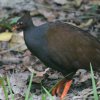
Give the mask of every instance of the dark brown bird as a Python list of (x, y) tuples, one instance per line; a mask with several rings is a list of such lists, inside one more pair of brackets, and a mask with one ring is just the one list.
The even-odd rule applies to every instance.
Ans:
[(85, 69), (89, 70), (90, 68), (90, 63), (91, 61), (94, 70), (99, 70), (100, 66), (100, 42), (94, 37), (89, 33), (75, 26), (65, 23), (59, 21), (53, 22), (49, 22), (45, 24), (41, 25), (37, 27), (33, 25), (32, 20), (30, 14), (26, 14), (20, 19), (19, 19), (15, 27), (17, 29), (22, 29), (24, 32), (24, 39), (27, 46), (31, 53), (40, 59), (45, 65), (61, 72), (62, 72), (63, 75), (66, 75), (72, 72), (74, 73), (78, 70), (76, 69)]

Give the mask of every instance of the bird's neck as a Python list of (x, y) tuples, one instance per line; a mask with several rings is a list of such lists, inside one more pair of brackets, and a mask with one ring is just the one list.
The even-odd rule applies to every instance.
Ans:
[[(23, 29), (24, 33), (24, 38), (26, 42), (28, 42), (25, 44), (29, 43), (29, 46), (31, 44), (35, 46), (39, 46), (40, 45), (46, 41), (45, 36), (48, 29), (48, 25), (47, 24), (43, 24), (45, 25), (39, 26), (37, 27), (32, 25), (24, 30)], [(26, 41), (26, 40), (27, 40), (28, 41)]]
[(33, 39), (33, 40), (38, 38), (39, 37), (38, 32), (34, 31), (36, 30), (36, 26), (32, 26), (32, 25), (28, 27), (23, 30), (24, 34), (24, 38), (28, 38)]
[(41, 42), (42, 37), (41, 39), (41, 32), (40, 34), (37, 30), (37, 27), (33, 26), (32, 26), (30, 27), (29, 27), (24, 30), (23, 29), (25, 42), (27, 46), (34, 45), (32, 46), (36, 48)]

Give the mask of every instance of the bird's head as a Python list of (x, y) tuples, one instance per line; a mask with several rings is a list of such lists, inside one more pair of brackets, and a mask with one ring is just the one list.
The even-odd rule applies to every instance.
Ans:
[(31, 17), (29, 12), (28, 12), (23, 15), (25, 16), (23, 16), (19, 19), (15, 25), (14, 24), (12, 30), (23, 30), (29, 27), (33, 24), (32, 21)]

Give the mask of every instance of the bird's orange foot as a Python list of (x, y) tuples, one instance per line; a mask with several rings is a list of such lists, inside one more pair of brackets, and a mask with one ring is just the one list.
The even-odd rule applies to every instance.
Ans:
[(66, 79), (65, 79), (63, 80), (62, 80), (54, 87), (52, 91), (52, 95), (58, 95), (59, 96), (61, 100), (67, 95), (68, 91), (69, 90), (72, 83), (72, 80), (71, 80), (67, 82), (66, 83)]
[(72, 80), (71, 80), (67, 82), (66, 83), (64, 89), (60, 98), (62, 100), (67, 94), (69, 90), (72, 83)]

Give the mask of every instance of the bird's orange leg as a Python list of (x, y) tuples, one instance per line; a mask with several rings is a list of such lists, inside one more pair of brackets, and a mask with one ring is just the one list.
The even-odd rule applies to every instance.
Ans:
[(71, 80), (67, 82), (66, 83), (64, 89), (60, 98), (61, 100), (65, 97), (69, 90), (72, 83), (72, 80)]
[[(61, 80), (53, 89), (52, 91), (52, 95), (58, 95), (60, 97), (61, 100), (63, 100), (64, 97), (67, 95), (68, 92), (72, 83), (72, 80), (69, 81), (68, 82), (66, 82), (66, 79)], [(63, 89), (63, 92), (60, 91)], [(64, 88), (64, 89), (63, 88)], [(62, 94), (61, 94), (62, 93)]]
[(60, 92), (62, 88), (63, 86), (64, 88), (64, 83), (67, 81), (64, 79), (59, 82), (58, 83), (52, 90), (52, 95), (54, 96), (55, 95), (59, 95), (59, 97), (61, 93)]

